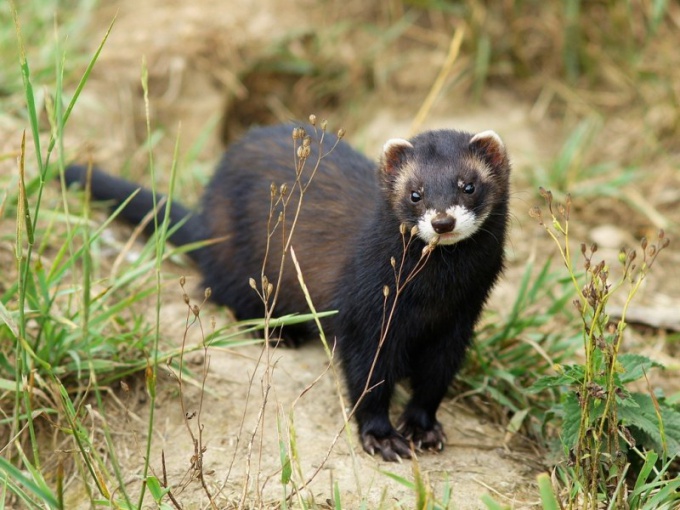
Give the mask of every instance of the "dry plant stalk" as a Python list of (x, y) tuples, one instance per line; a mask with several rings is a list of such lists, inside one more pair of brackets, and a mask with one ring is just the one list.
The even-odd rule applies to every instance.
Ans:
[[(202, 307), (211, 295), (211, 288), (205, 289), (203, 302), (199, 305), (191, 303), (190, 299), (185, 290), (186, 278), (182, 276), (179, 282), (182, 289), (183, 300), (187, 307), (187, 312), (181, 347), (179, 353), (179, 360), (177, 372), (170, 370), (178, 383), (179, 400), (185, 425), (192, 442), (194, 452), (191, 458), (191, 465), (184, 478), (178, 485), (185, 487), (193, 480), (197, 478), (200, 482), (203, 490), (208, 498), (211, 508), (218, 510), (213, 495), (207, 485), (204, 471), (203, 456), (207, 449), (203, 441), (203, 434), (204, 426), (201, 421), (206, 382), (210, 364), (210, 357), (208, 351), (208, 345), (205, 341), (205, 334), (200, 314)], [(184, 369), (184, 357), (189, 330), (196, 325), (200, 330), (200, 334), (203, 341), (203, 349), (204, 359), (198, 407), (196, 411), (188, 412), (185, 401), (183, 373)], [(168, 493), (171, 500), (176, 507), (180, 509), (171, 489)], [(164, 488), (169, 489), (165, 475), (164, 452), (163, 457)], [(211, 327), (214, 333), (215, 327), (214, 317), (211, 321)], [(192, 420), (196, 424), (196, 433), (192, 427)], [(171, 360), (167, 360), (169, 365)]]
[[(245, 420), (245, 414), (248, 406), (257, 368), (264, 363), (265, 369), (261, 383), (262, 399), (255, 425), (250, 434), (247, 449), (245, 475), (239, 508), (245, 508), (251, 477), (253, 447), (259, 430), (260, 436), (260, 453), (259, 464), (262, 464), (263, 425), (265, 418), (265, 410), (271, 389), (275, 365), (272, 361), (272, 352), (273, 342), (271, 324), (281, 288), (280, 283), (285, 267), (287, 254), (291, 249), (291, 245), (306, 191), (310, 185), (324, 157), (331, 153), (344, 135), (344, 130), (340, 129), (337, 134), (338, 141), (324, 153), (324, 140), (328, 124), (324, 119), (317, 128), (316, 116), (311, 115), (309, 120), (318, 138), (318, 155), (309, 175), (305, 176), (304, 171), (311, 153), (312, 137), (302, 128), (295, 128), (292, 133), (296, 177), (291, 191), (286, 184), (278, 186), (272, 182), (270, 197), (270, 208), (268, 217), (266, 246), (259, 285), (254, 279), (250, 279), (250, 285), (258, 294), (264, 306), (264, 342), (254, 370), (250, 378), (246, 401), (236, 442), (236, 448), (240, 442)], [(282, 247), (275, 284), (270, 280), (265, 271), (277, 235)], [(260, 469), (258, 469), (255, 484), (258, 497), (261, 497)], [(234, 463), (237, 449), (235, 450), (225, 483), (229, 476)], [(288, 224), (287, 219), (289, 214), (294, 215)]]

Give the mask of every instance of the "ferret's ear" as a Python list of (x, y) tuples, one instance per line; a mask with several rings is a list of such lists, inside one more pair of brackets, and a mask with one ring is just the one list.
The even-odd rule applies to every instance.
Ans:
[(495, 132), (491, 130), (487, 130), (473, 136), (469, 142), (470, 148), (490, 164), (494, 168), (502, 167), (508, 164), (508, 158), (505, 146), (499, 135)]
[(409, 155), (413, 153), (414, 147), (410, 142), (404, 139), (390, 139), (384, 144), (382, 157), (381, 158), (381, 168), (384, 173), (388, 175), (393, 175), (397, 174)]

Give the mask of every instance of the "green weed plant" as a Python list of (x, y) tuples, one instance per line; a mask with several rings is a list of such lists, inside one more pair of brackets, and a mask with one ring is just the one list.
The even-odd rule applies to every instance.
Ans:
[[(572, 302), (580, 319), (585, 359), (583, 363), (556, 365), (557, 375), (541, 377), (533, 386), (532, 391), (559, 390), (561, 397), (552, 412), (561, 419), (560, 436), (567, 462), (559, 468), (561, 480), (567, 490), (568, 508), (598, 509), (604, 504), (607, 508), (649, 508), (652, 501), (663, 504), (652, 508), (670, 508), (680, 497), (677, 492), (678, 478), (673, 478), (668, 468), (680, 453), (680, 412), (661, 395), (650, 390), (644, 393), (629, 390), (630, 383), (646, 378), (647, 372), (661, 366), (645, 356), (622, 352), (627, 309), (659, 255), (670, 243), (664, 232), (660, 231), (655, 245), (643, 238), (638, 250), (621, 251), (618, 262), (622, 265), (622, 276), (614, 282), (610, 281), (610, 268), (605, 261), (595, 261), (596, 246), (581, 245), (584, 277), (579, 278), (570, 247), (569, 227), (571, 200), (568, 194), (564, 205), (555, 203), (551, 192), (540, 188), (548, 210), (547, 216), (536, 206), (529, 212), (542, 226), (555, 243), (570, 276), (577, 298)], [(625, 302), (620, 320), (611, 319), (606, 310), (611, 296), (624, 291)]]

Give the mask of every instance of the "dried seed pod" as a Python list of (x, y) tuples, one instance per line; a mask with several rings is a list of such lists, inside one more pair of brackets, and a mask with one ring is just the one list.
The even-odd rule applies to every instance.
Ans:
[(543, 223), (542, 218), (542, 214), (541, 210), (538, 206), (534, 206), (529, 209), (529, 216), (540, 221), (541, 225)]
[(565, 218), (568, 222), (570, 213), (572, 203), (572, 199), (570, 194), (569, 193), (566, 195), (565, 204), (566, 211), (565, 214)]
[(383, 294), (386, 299), (388, 297), (390, 293), (390, 289), (389, 286), (385, 285), (383, 288)]
[(311, 152), (311, 148), (309, 146), (301, 145), (303, 146), (299, 146), (297, 150), (297, 154), (300, 159), (307, 159), (309, 156)]
[(417, 235), (419, 231), (419, 230), (416, 224), (411, 228), (410, 235), (413, 237)]
[(180, 286), (184, 287), (186, 280), (185, 276), (181, 276), (179, 280)]
[(340, 139), (341, 139), (345, 136), (346, 132), (344, 128), (340, 128), (337, 133), (337, 137)]
[(255, 290), (257, 289), (257, 285), (255, 279), (253, 278), (249, 278), (249, 284), (251, 288)]
[(566, 210), (563, 204), (558, 204), (557, 209), (559, 214), (562, 218), (566, 220), (567, 216), (566, 214)]
[(205, 290), (204, 295), (206, 299), (208, 299), (210, 298), (212, 293), (212, 289), (209, 287), (208, 286)]
[(407, 226), (405, 223), (401, 223), (399, 229), (402, 236), (404, 236), (406, 232)]
[(396, 268), (396, 261), (395, 257), (391, 257), (390, 262), (391, 266), (394, 268)]
[(317, 118), (316, 115), (312, 114), (310, 114), (309, 119), (310, 124), (314, 126), (316, 125)]
[(590, 382), (587, 385), (588, 393), (595, 398), (602, 400), (606, 398), (606, 392), (602, 386), (597, 384), (598, 383)]
[(551, 207), (553, 198), (552, 192), (542, 187), (539, 187), (539, 192), (541, 196), (545, 199), (549, 207)]
[(327, 128), (327, 119), (326, 121), (325, 119), (321, 121), (321, 129), (325, 132)]

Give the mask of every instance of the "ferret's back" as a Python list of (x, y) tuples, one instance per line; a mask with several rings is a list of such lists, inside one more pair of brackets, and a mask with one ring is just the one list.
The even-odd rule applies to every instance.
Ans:
[[(296, 211), (299, 195), (296, 179), (296, 148), (302, 141), (292, 139), (293, 124), (253, 129), (229, 147), (205, 192), (202, 213), (208, 230), (215, 239), (223, 237), (227, 240), (207, 248), (206, 283), (228, 296), (231, 302), (223, 303), (242, 311), (242, 315), (249, 316), (248, 307), (258, 307), (261, 315), (261, 304), (252, 302), (255, 292), (246, 286), (250, 276), (258, 282), (263, 262), (260, 255), (266, 252), (268, 230), (276, 223), (281, 207), (277, 207), (270, 213), (271, 189), (272, 182), (279, 189), (285, 182), (288, 195), (292, 195), (285, 212), (285, 228), (280, 224), (272, 237), (265, 273), (271, 281), (275, 281), (281, 258), (282, 235), (290, 230)], [(322, 158), (319, 162), (319, 132), (306, 131), (312, 137), (311, 152), (304, 166), (301, 182), (305, 185), (318, 163), (312, 182), (305, 192), (292, 243), (316, 306), (321, 310), (330, 307), (333, 288), (346, 259), (352, 251), (353, 241), (361, 223), (371, 216), (381, 198), (374, 164), (334, 135), (326, 132), (321, 149)], [(299, 287), (293, 266), (289, 259), (286, 264), (279, 301), (281, 309), (304, 311), (307, 307)]]

